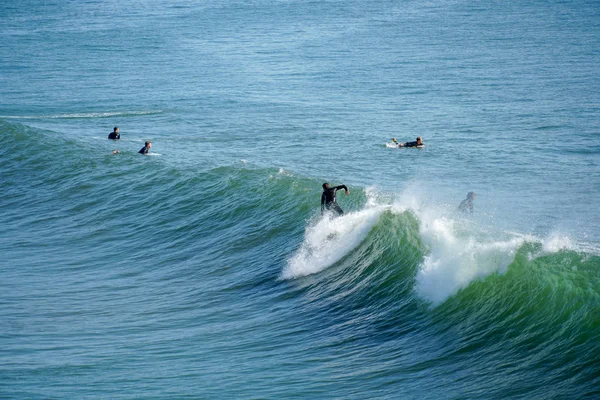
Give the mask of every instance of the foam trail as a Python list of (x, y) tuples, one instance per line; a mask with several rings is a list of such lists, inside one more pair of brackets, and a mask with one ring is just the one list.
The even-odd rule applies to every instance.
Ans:
[(337, 262), (363, 241), (371, 229), (377, 222), (381, 214), (387, 207), (375, 205), (371, 197), (372, 193), (367, 189), (368, 201), (366, 207), (360, 211), (348, 213), (340, 217), (334, 217), (329, 213), (306, 228), (304, 241), (299, 249), (289, 260), (281, 275), (282, 279), (291, 279), (316, 273), (321, 271)]

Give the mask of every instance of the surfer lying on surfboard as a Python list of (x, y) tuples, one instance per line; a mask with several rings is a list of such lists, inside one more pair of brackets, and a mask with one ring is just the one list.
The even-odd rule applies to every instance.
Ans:
[(417, 137), (416, 140), (417, 141), (402, 143), (398, 143), (396, 139), (392, 137), (392, 141), (400, 147), (420, 147), (424, 146), (423, 142), (421, 137)]

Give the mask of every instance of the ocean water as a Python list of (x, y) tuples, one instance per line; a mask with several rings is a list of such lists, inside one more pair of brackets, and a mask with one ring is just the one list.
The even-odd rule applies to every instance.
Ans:
[[(0, 349), (0, 398), (23, 399), (305, 398), (310, 399), (593, 399), (600, 397), (600, 10), (597, 1), (466, 2), (462, 1), (317, 1), (291, 0), (203, 1), (38, 1), (0, 2)], [(347, 184), (350, 195), (337, 194), (345, 216), (320, 215), (321, 183)], [(472, 216), (457, 213), (457, 207), (469, 191), (477, 192)], [(411, 142), (417, 135), (424, 138), (423, 150), (392, 147), (392, 138)], [(153, 143), (151, 156), (136, 154), (147, 139)], [(118, 125), (122, 139), (116, 143), (105, 138)]]

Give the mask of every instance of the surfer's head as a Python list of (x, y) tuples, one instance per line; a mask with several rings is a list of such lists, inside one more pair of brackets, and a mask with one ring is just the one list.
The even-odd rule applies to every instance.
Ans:
[(151, 148), (152, 145), (150, 141), (146, 141), (145, 144), (145, 145), (147, 148)]
[(118, 132), (119, 130), (119, 129), (116, 125), (114, 128), (114, 132)]
[(418, 145), (422, 144), (422, 139), (420, 136), (416, 138), (416, 141)]
[(322, 186), (324, 190), (329, 188), (330, 186), (330, 184), (328, 183), (323, 183), (323, 184)]
[(467, 199), (474, 200), (476, 195), (476, 193), (474, 192), (468, 192), (467, 197)]

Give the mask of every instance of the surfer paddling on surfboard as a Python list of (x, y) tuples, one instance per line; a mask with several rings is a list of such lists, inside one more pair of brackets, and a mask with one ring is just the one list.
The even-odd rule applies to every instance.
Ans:
[(417, 137), (416, 140), (417, 141), (412, 142), (400, 143), (394, 138), (392, 138), (392, 141), (400, 147), (415, 147), (419, 148), (424, 146), (423, 142), (421, 137)]
[(145, 144), (145, 146), (137, 153), (144, 154), (148, 154), (152, 145), (150, 141), (146, 141)]
[(336, 201), (336, 192), (341, 189), (345, 189), (345, 194), (348, 195), (350, 190), (344, 185), (340, 185), (335, 187), (331, 187), (329, 183), (325, 183), (321, 186), (323, 187), (323, 192), (321, 198), (321, 215), (323, 215), (325, 207), (328, 210), (332, 209), (340, 215), (344, 215), (344, 211), (341, 208)]

